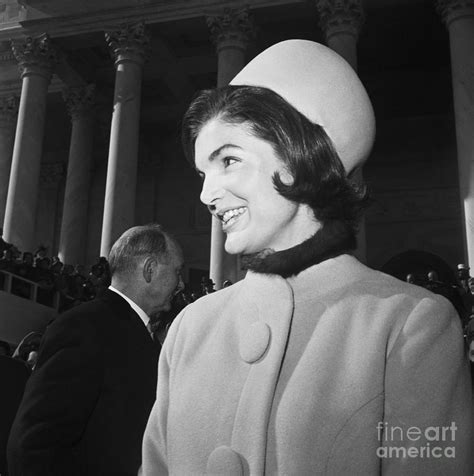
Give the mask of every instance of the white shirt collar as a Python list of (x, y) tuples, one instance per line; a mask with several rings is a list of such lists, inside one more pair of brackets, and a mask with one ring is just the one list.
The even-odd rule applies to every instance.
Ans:
[(150, 320), (148, 315), (132, 300), (124, 294), (112, 286), (110, 285), (108, 289), (116, 293), (127, 301), (132, 308), (139, 316), (147, 328), (149, 321)]

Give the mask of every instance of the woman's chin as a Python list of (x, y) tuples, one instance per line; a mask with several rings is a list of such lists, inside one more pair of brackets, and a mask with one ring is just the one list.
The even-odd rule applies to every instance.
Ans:
[(245, 252), (245, 246), (235, 237), (228, 235), (227, 235), (224, 247), (226, 252), (229, 254), (234, 255), (240, 254)]
[(225, 246), (225, 250), (228, 254), (232, 255), (236, 255), (242, 253), (240, 252), (238, 247), (231, 246), (227, 246), (227, 243)]

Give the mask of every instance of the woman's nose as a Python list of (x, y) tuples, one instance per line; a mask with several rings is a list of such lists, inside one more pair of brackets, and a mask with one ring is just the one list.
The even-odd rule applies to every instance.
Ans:
[(215, 205), (215, 201), (223, 197), (224, 193), (222, 186), (219, 182), (219, 179), (208, 174), (204, 179), (201, 190), (200, 197), (201, 202), (209, 207)]

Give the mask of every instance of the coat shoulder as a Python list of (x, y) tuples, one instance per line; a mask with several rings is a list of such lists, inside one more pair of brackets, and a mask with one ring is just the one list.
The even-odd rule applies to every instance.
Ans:
[(93, 301), (89, 302), (83, 303), (59, 315), (49, 324), (48, 329), (54, 328), (58, 329), (76, 327), (87, 327), (94, 326), (98, 319), (103, 318), (103, 316), (110, 312), (106, 304), (98, 301)]
[[(95, 335), (97, 339), (104, 340), (116, 327), (116, 321), (119, 313), (107, 300), (99, 299), (83, 303), (59, 315), (49, 323), (45, 332), (45, 336), (48, 340), (68, 342), (81, 336), (87, 336), (90, 341)], [(126, 312), (127, 308), (125, 307), (121, 312)]]
[[(338, 295), (342, 301), (342, 294), (348, 295), (347, 307), (368, 311), (367, 318), (383, 322), (395, 331), (395, 334), (408, 324), (416, 323), (432, 332), (443, 332), (448, 328), (455, 328), (456, 340), (462, 335), (461, 326), (461, 321), (452, 303), (445, 297), (419, 286), (405, 282), (379, 271), (361, 265), (364, 269), (361, 279), (357, 280), (352, 287), (348, 287)], [(337, 301), (337, 295), (334, 302)]]
[(434, 293), (420, 286), (408, 283), (392, 276), (366, 266), (354, 259), (349, 265), (346, 270), (346, 278), (342, 281), (346, 284), (342, 286), (350, 294), (364, 295), (384, 299), (392, 298), (396, 300), (397, 298), (412, 301), (414, 304), (423, 300), (432, 302), (442, 306), (450, 306), (449, 301), (444, 297)]
[(408, 283), (379, 271), (374, 270), (367, 268), (369, 270), (368, 274), (370, 278), (367, 282), (362, 283), (363, 287), (366, 287), (371, 293), (385, 297), (403, 298), (405, 300), (411, 300), (415, 304), (421, 301), (432, 304), (436, 306), (440, 306), (440, 309), (449, 310), (453, 307), (448, 299), (425, 288), (417, 285)]
[(116, 294), (109, 291), (104, 298), (98, 298), (78, 305), (61, 314), (52, 321), (57, 325), (80, 325), (101, 326), (104, 322), (124, 316), (128, 315), (130, 307), (124, 299)]

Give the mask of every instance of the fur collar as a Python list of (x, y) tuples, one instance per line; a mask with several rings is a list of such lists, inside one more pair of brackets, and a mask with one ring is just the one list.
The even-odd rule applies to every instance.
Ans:
[(242, 256), (242, 265), (243, 269), (250, 270), (257, 273), (272, 274), (276, 274), (286, 278), (296, 275), (305, 269), (326, 260), (355, 249), (356, 247), (356, 240), (353, 231), (343, 221), (328, 221), (311, 237), (303, 242), (291, 248), (276, 252), (270, 249), (264, 250), (258, 253)]

